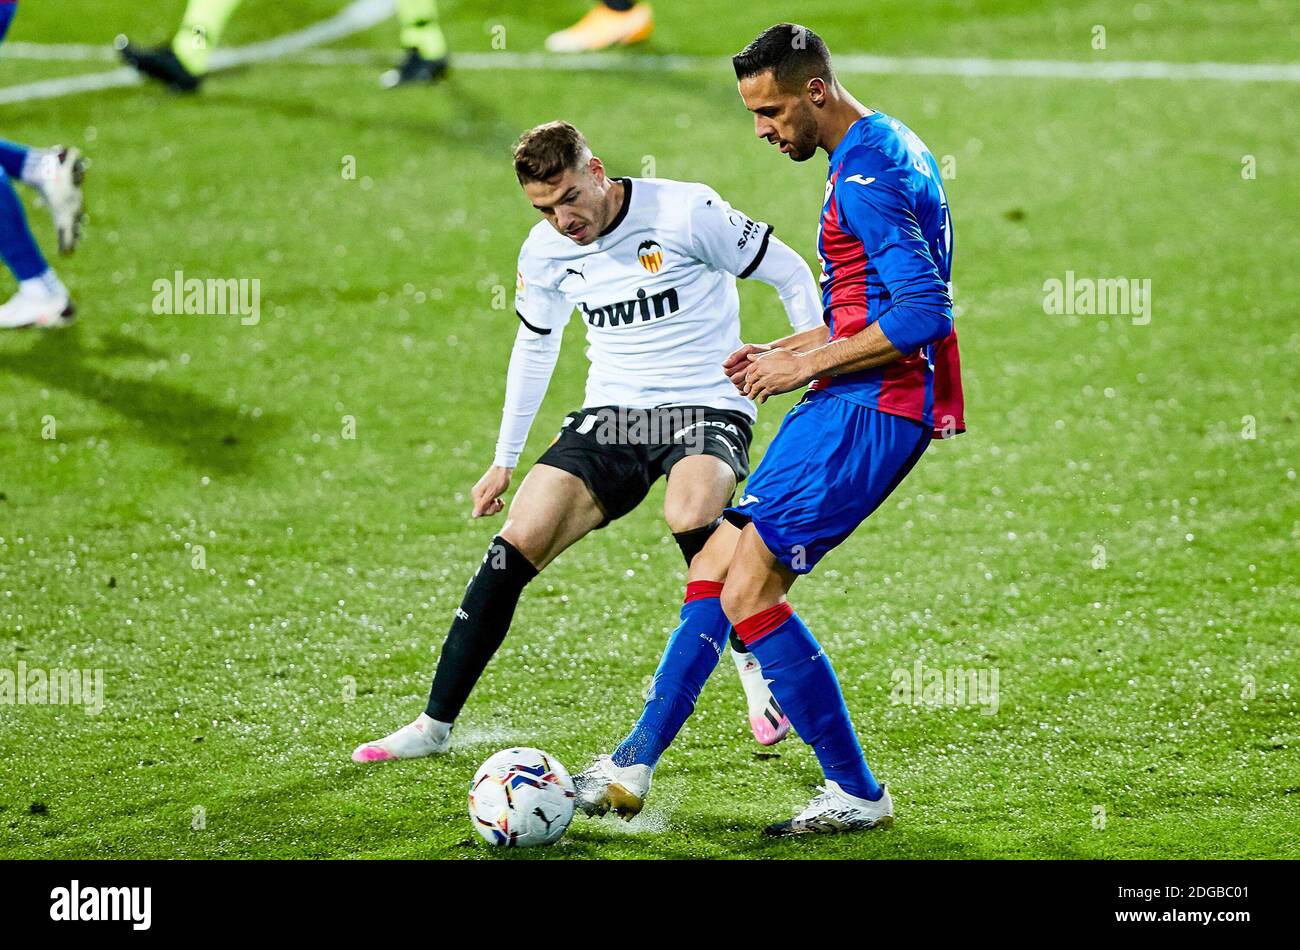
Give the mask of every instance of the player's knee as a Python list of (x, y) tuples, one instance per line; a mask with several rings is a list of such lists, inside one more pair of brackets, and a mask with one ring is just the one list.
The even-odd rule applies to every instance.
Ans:
[(725, 582), (729, 565), (729, 556), (715, 546), (706, 545), (703, 549), (688, 562), (688, 581), (712, 581), (720, 583)]
[(665, 520), (670, 530), (675, 534), (689, 532), (715, 524), (721, 513), (717, 505), (713, 500), (699, 497), (687, 497), (683, 498), (666, 498), (664, 508)]
[(554, 531), (538, 523), (512, 518), (502, 528), (500, 536), (509, 543), (532, 564), (540, 570), (553, 558), (551, 551), (554, 544)]
[(742, 576), (732, 574), (727, 577), (720, 596), (720, 604), (726, 617), (734, 625), (758, 612), (762, 607), (758, 602), (758, 597), (761, 592), (761, 588), (751, 583), (747, 583), (746, 579)]

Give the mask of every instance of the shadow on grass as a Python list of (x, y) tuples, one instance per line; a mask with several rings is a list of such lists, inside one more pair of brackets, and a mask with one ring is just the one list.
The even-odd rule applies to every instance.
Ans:
[[(356, 108), (355, 101), (336, 103), (314, 96), (268, 95), (222, 90), (213, 107), (248, 110), (260, 118), (270, 115), (289, 122), (319, 121), (338, 131), (381, 133), (415, 137), (430, 144), (454, 150), (469, 150), (494, 156), (503, 163), (508, 162), (511, 147), (522, 130), (507, 122), (488, 96), (475, 94), (469, 85), (449, 80), (432, 89), (374, 90), (375, 97), (391, 97), (397, 107), (387, 111), (375, 112)], [(410, 101), (401, 99), (408, 95), (440, 95), (452, 99), (458, 111), (451, 119), (425, 118), (402, 112), (400, 107)]]
[(135, 359), (160, 361), (173, 355), (119, 333), (102, 333), (91, 344), (81, 324), (62, 331), (37, 331), (29, 348), (0, 353), (0, 373), (12, 374), (100, 404), (139, 424), (139, 433), (153, 443), (178, 452), (185, 464), (197, 469), (231, 473), (247, 472), (256, 466), (256, 444), (280, 427), (277, 418), (266, 414), (256, 421), (227, 406), (194, 392), (165, 383), (116, 374), (95, 364)]

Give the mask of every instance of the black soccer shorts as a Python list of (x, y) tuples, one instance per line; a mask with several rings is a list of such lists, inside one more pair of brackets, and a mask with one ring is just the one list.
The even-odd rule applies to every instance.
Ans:
[(753, 437), (750, 420), (740, 412), (697, 406), (678, 406), (641, 409), (607, 406), (581, 409), (568, 414), (557, 437), (537, 461), (582, 478), (606, 516), (599, 528), (629, 513), (643, 501), (654, 483), (684, 457), (699, 454), (717, 457), (731, 466), (738, 484), (749, 475), (749, 447)]

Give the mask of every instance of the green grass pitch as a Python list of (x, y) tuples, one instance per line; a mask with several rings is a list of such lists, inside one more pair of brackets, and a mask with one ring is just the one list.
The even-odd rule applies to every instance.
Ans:
[[(352, 63), (272, 62), (218, 77), (195, 99), (138, 87), (0, 106), (4, 138), (81, 144), (91, 158), (88, 240), (60, 269), (81, 306), (75, 328), (0, 336), (0, 667), (103, 669), (104, 708), (0, 704), (0, 857), (499, 857), (469, 827), (464, 792), (480, 760), (511, 743), (542, 746), (575, 771), (626, 733), (676, 615), (684, 571), (661, 517), (662, 484), (641, 509), (566, 553), (526, 591), (513, 631), (464, 711), (451, 755), (379, 767), (354, 766), (348, 753), (418, 713), (451, 612), (498, 521), (471, 523), (467, 491), (491, 459), (514, 320), (508, 303), (518, 245), (535, 218), (513, 179), (507, 147), (524, 127), (562, 115), (583, 128), (613, 173), (705, 180), (812, 260), (825, 161), (795, 165), (754, 139), (725, 58), (770, 23), (794, 16), (823, 33), (835, 53), (1047, 59), (1273, 63), (1294, 59), (1300, 17), (1284, 2), (878, 2), (754, 2), (699, 14), (700, 5), (658, 0), (659, 31), (640, 52), (713, 57), (681, 71), (463, 68), (437, 89), (383, 92), (375, 80), (396, 40), (391, 21), (335, 45), (362, 52)], [(894, 789), (899, 821), (890, 833), (789, 842), (763, 841), (758, 829), (803, 805), (820, 775), (808, 748), (792, 739), (765, 756), (748, 735), (740, 686), (726, 658), (660, 768), (646, 813), (632, 824), (576, 818), (564, 840), (530, 858), (1296, 857), (1300, 852), (1297, 433), (1300, 84), (1283, 82), (1046, 79), (850, 73), (842, 78), (861, 100), (907, 121), (947, 166), (956, 233), (955, 280), (971, 432), (934, 449), (884, 507), (791, 597), (832, 656), (873, 769)], [(21, 4), (11, 43), (108, 43), (118, 31), (149, 41), (169, 34), (182, 4), (67, 0)], [(528, 52), (584, 10), (584, 0), (542, 5), (443, 0), (453, 53)], [(261, 317), (154, 315), (154, 280), (186, 276), (260, 279)], [(1151, 280), (1150, 316), (1046, 314), (1044, 283), (1067, 276)], [(998, 707), (897, 702), (896, 679), (922, 669), (997, 672)], [(576, 321), (524, 459), (534, 459), (581, 396), (585, 365)], [(303, 0), (236, 15), (230, 43), (261, 40), (333, 14), (341, 2)], [(111, 64), (20, 59), (0, 53), (0, 87), (111, 68)], [(747, 339), (771, 339), (786, 325), (776, 295), (762, 285), (741, 288)], [(761, 409), (757, 457), (793, 396)], [(52, 246), (50, 223), (32, 207), (33, 228)]]

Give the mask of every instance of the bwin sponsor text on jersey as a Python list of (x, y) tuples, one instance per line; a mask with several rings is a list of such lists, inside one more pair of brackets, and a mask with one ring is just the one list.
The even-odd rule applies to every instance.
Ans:
[(601, 307), (590, 308), (585, 302), (580, 304), (587, 322), (594, 327), (615, 327), (632, 325), (638, 322), (645, 322), (676, 313), (680, 308), (678, 293), (674, 287), (657, 293), (649, 294), (643, 289), (638, 289), (636, 298)]

